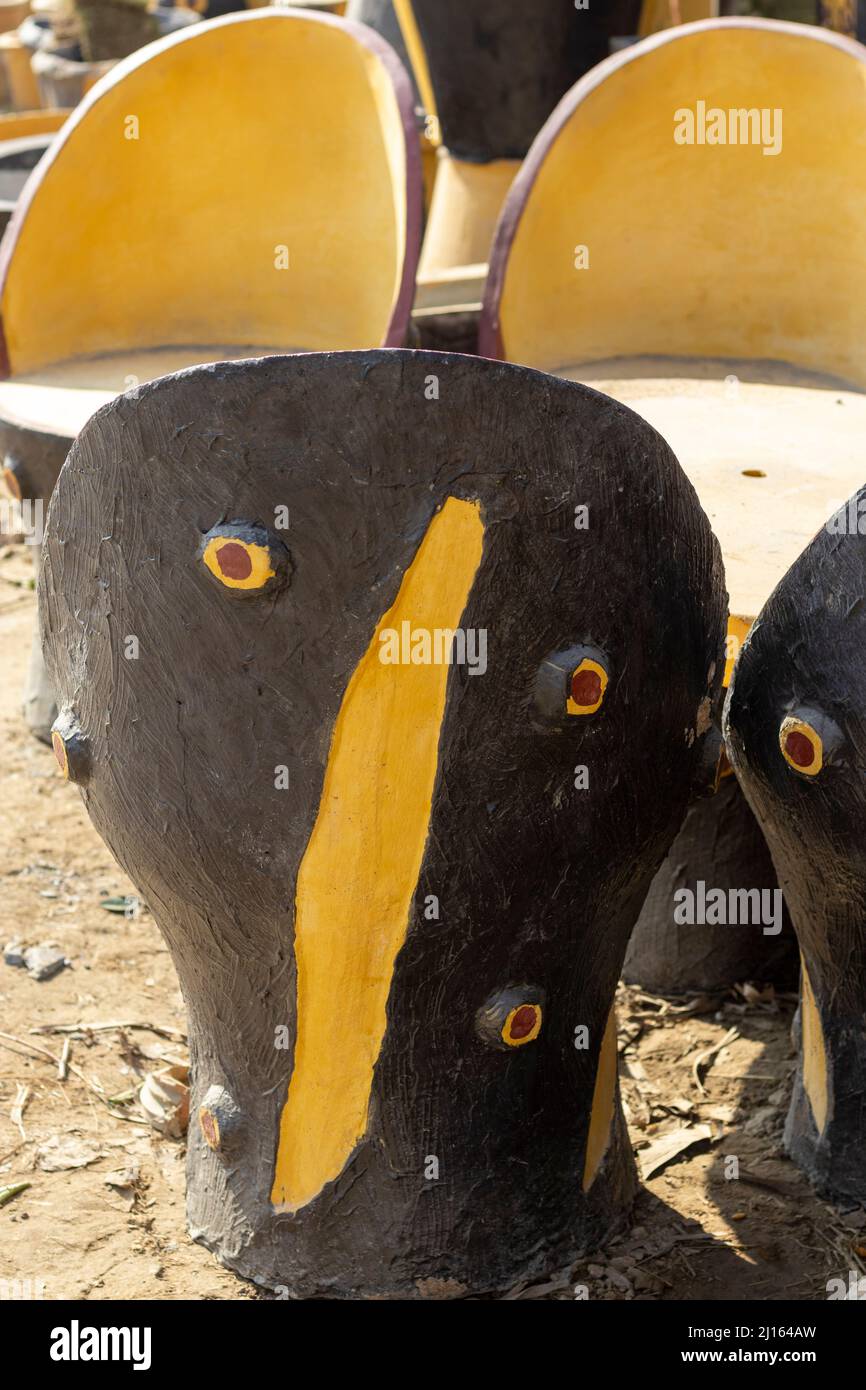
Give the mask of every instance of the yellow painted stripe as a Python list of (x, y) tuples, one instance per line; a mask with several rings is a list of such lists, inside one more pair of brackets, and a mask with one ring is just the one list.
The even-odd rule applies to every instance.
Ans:
[(611, 1007), (608, 1017), (600, 1050), (592, 1105), (583, 1176), (583, 1192), (590, 1188), (597, 1174), (608, 1147), (614, 1111), (617, 1075), (617, 1033), (615, 1007)]
[(371, 1082), (387, 1024), (386, 1008), (396, 956), (404, 941), (428, 832), (449, 666), (382, 664), (379, 634), (408, 620), (414, 629), (457, 628), (481, 560), (484, 533), (478, 504), (450, 498), (434, 518), (402, 583), (394, 606), (384, 615), (348, 686), (334, 729), (318, 816), (298, 875), (295, 921), (298, 1022), (294, 1065), (280, 1131), (271, 1201), (282, 1210), (296, 1210), (311, 1201), (341, 1171), (366, 1129)]
[(801, 1012), (803, 1085), (807, 1095), (818, 1132), (823, 1133), (828, 1113), (827, 1059), (822, 1025), (805, 962), (801, 957), (802, 978), (801, 993)]
[(429, 136), (432, 144), (441, 144), (441, 138), (436, 101), (428, 65), (426, 52), (418, 27), (411, 0), (394, 0), (394, 9), (412, 66), (420, 95), (427, 115), (435, 118), (436, 137)]
[(753, 620), (730, 614), (728, 618), (727, 635), (727, 652), (723, 680), (723, 684), (725, 688), (729, 686), (736, 661), (743, 643), (752, 625)]

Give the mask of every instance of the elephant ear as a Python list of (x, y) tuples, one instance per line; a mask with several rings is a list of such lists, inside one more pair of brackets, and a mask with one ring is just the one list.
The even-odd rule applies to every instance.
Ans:
[(635, 1174), (617, 1098), (613, 998), (629, 933), (654, 870), (676, 832), (698, 773), (722, 670), (724, 591), (718, 550), (693, 490), (663, 439), (627, 409), (586, 388), (513, 365), (456, 355), (385, 350), (226, 362), (163, 378), (109, 404), (86, 425), (65, 463), (50, 510), (40, 591), (46, 655), (61, 707), (53, 738), (61, 771), (78, 785), (92, 820), (148, 902), (171, 950), (189, 1007), (194, 1066), (189, 1202), (193, 1230), (245, 1273), (304, 1292), (418, 1293), (431, 1279), (460, 1289), (509, 1288), (523, 1272), (612, 1228), (632, 1194)]
[(863, 835), (866, 812), (866, 689), (862, 656), (866, 639), (866, 488), (862, 488), (831, 516), (768, 599), (740, 652), (724, 711), (732, 764), (765, 834), (799, 941), (802, 961), (797, 1082), (785, 1132), (789, 1151), (821, 1190), (858, 1201), (866, 1199), (866, 1160), (861, 1142), (862, 1097), (866, 1084), (866, 846)]

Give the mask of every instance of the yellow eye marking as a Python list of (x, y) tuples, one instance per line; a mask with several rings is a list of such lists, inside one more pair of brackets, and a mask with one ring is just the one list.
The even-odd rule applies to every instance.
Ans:
[(608, 673), (601, 664), (590, 658), (584, 658), (571, 675), (566, 709), (569, 715), (588, 715), (597, 711), (602, 704), (608, 681)]
[(51, 731), (51, 746), (61, 774), (65, 780), (81, 785), (88, 781), (90, 774), (91, 753), (89, 741), (83, 733), (74, 711), (68, 707), (59, 712)]
[(213, 537), (206, 545), (202, 557), (206, 566), (219, 582), (230, 589), (253, 591), (262, 589), (276, 574), (268, 546), (244, 540), (239, 537), (222, 535)]
[(64, 741), (60, 733), (55, 730), (51, 733), (51, 738), (53, 751), (63, 777), (68, 780), (69, 776), (69, 766), (66, 748)]
[(217, 1152), (220, 1148), (221, 1134), (217, 1116), (203, 1104), (199, 1111), (199, 1122), (202, 1135), (211, 1149)]
[(538, 1036), (542, 1023), (542, 1010), (538, 1004), (528, 1003), (519, 1005), (510, 1011), (501, 1030), (502, 1040), (510, 1047), (519, 1047), (531, 1042)]
[(809, 723), (793, 716), (788, 716), (782, 720), (779, 733), (780, 749), (785, 760), (796, 772), (814, 777), (821, 770), (823, 763), (823, 743), (821, 737)]

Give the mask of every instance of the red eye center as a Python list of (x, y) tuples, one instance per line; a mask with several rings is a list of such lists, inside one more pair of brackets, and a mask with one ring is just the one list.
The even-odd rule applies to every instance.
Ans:
[(812, 765), (815, 760), (815, 750), (812, 742), (804, 733), (797, 731), (792, 731), (786, 736), (785, 749), (791, 761), (799, 767), (806, 768)]
[(519, 1040), (531, 1033), (536, 1024), (537, 1012), (535, 1006), (527, 1005), (519, 1007), (513, 1017), (510, 1025), (509, 1034), (512, 1039)]
[(236, 542), (229, 542), (218, 549), (217, 560), (221, 572), (228, 578), (236, 580), (243, 580), (249, 577), (252, 571), (252, 560), (245, 547)]
[(599, 702), (602, 692), (601, 678), (598, 672), (584, 667), (573, 674), (571, 682), (571, 697), (575, 704), (582, 706), (593, 706)]

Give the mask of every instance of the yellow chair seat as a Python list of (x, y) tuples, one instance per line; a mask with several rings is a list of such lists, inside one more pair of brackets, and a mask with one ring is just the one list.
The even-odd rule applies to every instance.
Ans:
[(197, 365), (224, 360), (239, 360), (284, 353), (290, 349), (268, 345), (244, 346), (203, 344), (183, 347), (176, 346), (147, 350), (137, 349), (56, 363), (0, 381), (0, 419), (40, 431), (73, 439), (96, 410), (125, 390), (158, 377)]
[(865, 481), (863, 442), (866, 437), (866, 393), (841, 385), (832, 378), (776, 363), (654, 357), (619, 358), (558, 368), (557, 375), (582, 382), (625, 403), (657, 429), (671, 447), (692, 482), (722, 548), (732, 615), (752, 622), (775, 587), (821, 526)]

